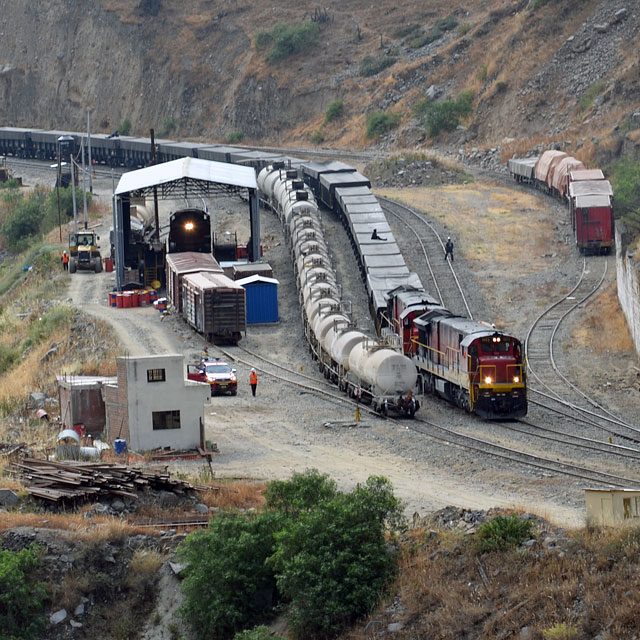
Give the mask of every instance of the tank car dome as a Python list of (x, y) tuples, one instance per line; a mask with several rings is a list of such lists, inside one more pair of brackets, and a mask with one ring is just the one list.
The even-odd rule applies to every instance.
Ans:
[(330, 350), (331, 358), (346, 370), (349, 370), (349, 356), (352, 350), (359, 344), (365, 341), (368, 337), (363, 333), (356, 330), (347, 330), (338, 335), (331, 345)]

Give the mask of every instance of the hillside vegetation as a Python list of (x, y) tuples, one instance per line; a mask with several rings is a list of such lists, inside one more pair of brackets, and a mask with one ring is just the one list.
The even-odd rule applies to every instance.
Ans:
[[(564, 141), (587, 161), (597, 154), (601, 165), (624, 153), (635, 154), (640, 133), (636, 107), (640, 101), (637, 6), (615, 5), (607, 1), (486, 0), (476, 3), (431, 1), (394, 3), (383, 0), (375, 5), (357, 0), (346, 4), (330, 0), (318, 8), (286, 0), (275, 5), (237, 0), (178, 2), (174, 0), (101, 0), (89, 8), (75, 0), (55, 0), (31, 14), (19, 5), (6, 6), (4, 37), (0, 39), (1, 85), (5, 98), (0, 104), (0, 121), (28, 127), (84, 129), (87, 108), (92, 109), (94, 130), (109, 132), (127, 123), (133, 134), (146, 135), (152, 126), (160, 136), (224, 142), (229, 139), (249, 144), (292, 144), (355, 148), (378, 144), (400, 147), (443, 145), (498, 146), (527, 149), (538, 143)], [(420, 116), (446, 107), (429, 107), (430, 102), (450, 104), (464, 94), (466, 106), (440, 127)], [(371, 112), (390, 114), (392, 127), (368, 133)], [(338, 101), (342, 104), (338, 118), (330, 106)]]

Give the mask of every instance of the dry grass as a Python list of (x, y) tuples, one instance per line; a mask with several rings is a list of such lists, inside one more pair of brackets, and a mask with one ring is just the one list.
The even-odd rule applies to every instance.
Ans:
[(395, 614), (392, 620), (404, 622), (405, 628), (393, 635), (400, 640), (419, 637), (430, 638), (472, 637), (476, 638), (519, 637), (522, 627), (528, 626), (535, 639), (564, 637), (553, 634), (573, 626), (577, 632), (574, 638), (590, 638), (607, 629), (609, 634), (600, 636), (620, 640), (634, 637), (637, 627), (636, 615), (640, 601), (640, 529), (632, 528), (625, 531), (584, 529), (572, 534), (562, 546), (562, 553), (555, 551), (538, 554), (519, 550), (478, 555), (471, 537), (459, 533), (441, 532), (434, 536), (425, 531), (413, 532), (411, 542), (405, 547), (399, 577), (390, 596), (365, 623), (348, 635), (349, 640), (363, 640), (371, 636), (363, 630), (367, 622), (377, 621), (384, 628), (391, 620), (387, 610), (393, 598)]
[(606, 289), (591, 302), (586, 313), (586, 319), (573, 331), (572, 342), (576, 345), (583, 347), (588, 346), (597, 355), (614, 352), (631, 352), (634, 348), (633, 341), (625, 318), (618, 301), (616, 283), (612, 282)]
[(208, 506), (222, 508), (258, 508), (264, 505), (265, 501), (263, 495), (266, 485), (243, 482), (230, 482), (211, 487), (199, 494), (201, 501)]
[(0, 520), (0, 533), (16, 527), (36, 527), (69, 532), (74, 539), (89, 541), (97, 543), (111, 541), (122, 540), (128, 536), (138, 534), (155, 535), (148, 529), (134, 526), (121, 519), (101, 516), (96, 516), (90, 519), (85, 518), (81, 512), (68, 514), (7, 512)]

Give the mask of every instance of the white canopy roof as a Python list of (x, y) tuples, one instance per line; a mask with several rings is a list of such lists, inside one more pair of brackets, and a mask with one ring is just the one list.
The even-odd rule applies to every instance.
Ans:
[(182, 158), (176, 160), (151, 166), (123, 174), (115, 191), (116, 195), (142, 190), (155, 186), (183, 180), (188, 181), (200, 181), (246, 188), (257, 189), (257, 183), (254, 168), (225, 163), (205, 160), (194, 158)]

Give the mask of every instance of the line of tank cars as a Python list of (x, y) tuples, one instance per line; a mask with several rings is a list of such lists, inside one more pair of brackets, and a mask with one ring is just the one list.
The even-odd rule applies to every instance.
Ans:
[(524, 158), (513, 158), (508, 161), (508, 167), (512, 176), (516, 181), (533, 185), (537, 188), (557, 197), (568, 205), (576, 244), (581, 253), (610, 253), (614, 239), (613, 191), (609, 181), (605, 179), (601, 169), (587, 169), (582, 162), (564, 152), (557, 150), (546, 150), (539, 156)]
[[(261, 198), (279, 215), (292, 250), (299, 289), (305, 331), (311, 349), (325, 375), (352, 397), (371, 404), (382, 415), (392, 410), (411, 417), (420, 408), (414, 392), (419, 389), (432, 392), (473, 413), (488, 419), (513, 419), (527, 414), (526, 373), (522, 345), (516, 338), (485, 324), (452, 314), (426, 292), (417, 273), (410, 272), (367, 178), (342, 162), (314, 163), (275, 154), (234, 147), (158, 140), (155, 145), (158, 162), (193, 157), (252, 166), (257, 172)], [(368, 336), (353, 325), (334, 270), (322, 228), (322, 215), (338, 215), (348, 233), (368, 296), (370, 310), (378, 333)], [(0, 154), (34, 158), (56, 159), (56, 138), (71, 135), (79, 142), (83, 134), (59, 131), (47, 132), (7, 127), (0, 129)], [(91, 138), (93, 161), (114, 166), (137, 167), (151, 165), (150, 138), (110, 137), (103, 134)]]

